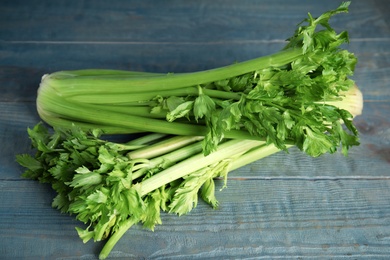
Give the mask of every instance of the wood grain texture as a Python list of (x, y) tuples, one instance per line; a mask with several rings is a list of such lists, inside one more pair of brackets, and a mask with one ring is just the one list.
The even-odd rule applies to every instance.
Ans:
[[(42, 75), (59, 70), (91, 68), (123, 69), (156, 72), (186, 72), (208, 69), (276, 52), (282, 48), (298, 22), (305, 18), (307, 12), (317, 15), (338, 5), (340, 1), (281, 0), (201, 1), (45, 1), (2, 0), (0, 4), (0, 253), (0, 259), (96, 259), (103, 243), (82, 243), (73, 227), (80, 225), (73, 217), (61, 214), (50, 206), (54, 195), (50, 187), (20, 177), (23, 169), (15, 163), (15, 154), (29, 152), (30, 145), (25, 130), (39, 122), (35, 107), (36, 92)], [(232, 172), (229, 176), (228, 188), (216, 193), (221, 205), (217, 211), (202, 203), (187, 216), (163, 215), (163, 224), (152, 233), (138, 225), (132, 228), (117, 245), (111, 255), (111, 259), (362, 259), (390, 259), (390, 77), (390, 6), (386, 0), (363, 0), (352, 2), (349, 14), (335, 17), (332, 23), (337, 30), (348, 30), (351, 40), (348, 47), (359, 59), (354, 78), (365, 97), (364, 113), (354, 120), (361, 134), (361, 145), (352, 149), (347, 158), (338, 153), (310, 159), (294, 148), (288, 154), (281, 152)], [(222, 184), (222, 180), (217, 180), (218, 189)]]
[[(266, 40), (283, 40), (291, 35), (291, 31), (295, 30), (295, 25), (303, 20), (308, 12), (316, 16), (327, 10), (337, 7), (341, 1), (334, 0), (318, 3), (308, 0), (286, 0), (242, 1), (196, 1), (188, 3), (188, 1), (142, 1), (141, 3), (124, 1), (112, 1), (109, 6), (104, 2), (76, 1), (78, 0), (49, 2), (45, 1), (21, 1), (10, 0), (2, 2), (2, 17), (0, 21), (4, 41), (25, 42), (45, 41), (54, 42), (148, 42), (199, 42)], [(344, 28), (346, 24), (356, 38), (376, 38), (389, 33), (388, 23), (390, 19), (385, 15), (388, 10), (386, 1), (357, 1), (351, 6), (349, 15), (344, 15), (334, 18), (335, 28)], [(362, 27), (370, 28), (370, 30), (361, 30)], [(50, 20), (50, 26), (46, 25)]]

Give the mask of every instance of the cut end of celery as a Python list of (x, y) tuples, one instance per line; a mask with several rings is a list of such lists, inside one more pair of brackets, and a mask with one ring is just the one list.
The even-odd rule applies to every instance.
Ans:
[(363, 95), (359, 88), (358, 89), (357, 85), (353, 85), (345, 94), (344, 102), (343, 103), (345, 107), (343, 107), (344, 109), (348, 111), (355, 117), (361, 115), (363, 111)]
[(354, 117), (361, 115), (363, 111), (363, 105), (364, 101), (363, 99), (363, 95), (359, 88), (358, 89), (357, 85), (353, 85), (350, 89), (340, 94), (344, 98), (340, 101), (330, 101), (326, 102), (327, 104), (337, 106), (335, 107), (349, 111), (352, 115)]
[(353, 105), (354, 111), (354, 113), (351, 113), (355, 116), (361, 115), (362, 114), (364, 105), (363, 106), (364, 101), (362, 92), (359, 89), (355, 84), (354, 86), (354, 90), (353, 94), (355, 97), (355, 101), (356, 103), (354, 107)]

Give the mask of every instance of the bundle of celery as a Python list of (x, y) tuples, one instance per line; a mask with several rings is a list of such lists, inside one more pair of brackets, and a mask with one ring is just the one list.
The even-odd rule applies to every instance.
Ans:
[[(346, 32), (336, 33), (328, 23), (329, 18), (335, 14), (348, 11), (349, 2), (341, 4), (336, 10), (327, 12), (316, 18), (309, 15), (288, 41), (287, 46), (278, 53), (225, 67), (199, 72), (175, 74), (162, 74), (109, 70), (86, 70), (57, 72), (43, 77), (37, 99), (37, 109), (42, 119), (55, 128), (52, 135), (41, 123), (29, 130), (29, 135), (37, 152), (34, 157), (29, 155), (19, 155), (16, 160), (27, 169), (23, 176), (51, 184), (58, 194), (52, 203), (54, 207), (71, 214), (88, 226), (84, 229), (76, 228), (84, 242), (91, 239), (98, 241), (109, 238), (99, 257), (105, 258), (122, 235), (134, 224), (141, 222), (150, 229), (161, 223), (160, 210), (183, 215), (197, 205), (198, 195), (215, 208), (218, 204), (214, 192), (214, 177), (226, 178), (228, 172), (281, 150), (294, 146), (314, 157), (328, 152), (333, 153), (341, 146), (345, 156), (350, 147), (358, 144), (358, 132), (353, 123), (353, 117), (360, 114), (362, 109), (362, 94), (348, 77), (353, 74), (356, 57), (339, 46), (349, 41)], [(144, 136), (126, 143), (109, 142), (100, 138), (101, 134), (112, 134), (144, 133)]]

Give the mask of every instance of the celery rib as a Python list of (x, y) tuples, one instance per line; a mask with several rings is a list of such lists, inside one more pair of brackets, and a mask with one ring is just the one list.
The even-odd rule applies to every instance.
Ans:
[[(239, 157), (234, 160), (233, 161), (231, 165), (229, 170), (232, 171), (259, 160), (266, 157), (271, 155), (280, 151), (282, 151), (274, 145), (272, 144), (264, 144), (243, 154)], [(286, 145), (286, 149), (293, 147), (293, 145), (289, 144), (290, 145)]]
[(161, 156), (151, 159), (148, 166), (138, 170), (132, 173), (132, 181), (146, 174), (150, 170), (157, 168), (165, 169), (168, 167), (172, 166), (172, 165), (201, 152), (202, 150), (202, 142), (196, 142), (191, 144), (190, 144), (179, 149), (170, 152)]
[(194, 86), (241, 75), (253, 71), (255, 71), (270, 67), (279, 67), (293, 61), (302, 56), (302, 49), (297, 48), (281, 51), (273, 54), (226, 66), (208, 70), (196, 72), (175, 74), (156, 75), (152, 77), (136, 76), (108, 78), (100, 77), (96, 78), (90, 77), (77, 77), (57, 78), (53, 75), (48, 75), (46, 80), (50, 80), (50, 85), (57, 89), (61, 89), (62, 95), (67, 96), (83, 94), (96, 93), (104, 94), (109, 93), (137, 93), (141, 89), (145, 92), (162, 91)]
[[(199, 92), (197, 87), (191, 86), (193, 87), (188, 87), (170, 90), (158, 91), (157, 94), (153, 92), (145, 92), (140, 88), (137, 93), (108, 93), (103, 95), (100, 93), (78, 94), (77, 95), (67, 96), (67, 100), (73, 102), (77, 102), (95, 104), (123, 105), (127, 105), (133, 102), (142, 102), (140, 103), (152, 100), (158, 96), (160, 97), (181, 96), (198, 96), (198, 92)], [(215, 98), (226, 99), (239, 100), (241, 96), (239, 93), (229, 92), (211, 89), (202, 89), (203, 93), (211, 97)]]
[(105, 244), (99, 255), (99, 259), (106, 259), (112, 250), (113, 248), (120, 239), (126, 232), (128, 230), (134, 225), (140, 221), (134, 217), (130, 217), (130, 218), (124, 221), (124, 222), (115, 233), (112, 234)]
[(156, 144), (148, 146), (144, 148), (140, 149), (127, 153), (127, 155), (130, 159), (143, 158), (148, 159), (153, 158), (157, 156), (162, 155), (168, 152), (170, 152), (191, 143), (202, 140), (204, 138), (201, 136), (174, 136)]
[(251, 149), (262, 144), (262, 141), (245, 140), (230, 140), (219, 145), (216, 151), (206, 156), (201, 153), (189, 158), (174, 165), (167, 169), (162, 171), (155, 175), (141, 182), (141, 190), (140, 195), (144, 196), (150, 192), (162, 186), (187, 175), (188, 174), (195, 171), (214, 163)]

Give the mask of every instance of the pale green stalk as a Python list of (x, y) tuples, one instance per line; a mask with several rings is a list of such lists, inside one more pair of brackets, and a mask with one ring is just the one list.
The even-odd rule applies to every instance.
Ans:
[(249, 150), (264, 143), (263, 141), (243, 140), (230, 140), (223, 143), (218, 146), (216, 151), (206, 156), (201, 153), (191, 157), (172, 166), (145, 180), (141, 184), (141, 196), (144, 196), (150, 192), (173, 181), (185, 176), (192, 172), (196, 171), (200, 169), (209, 165), (234, 156), (235, 155)]
[(156, 113), (151, 113), (151, 108), (148, 106), (134, 106), (130, 105), (124, 106), (111, 105), (107, 104), (88, 104), (88, 109), (95, 110), (102, 110), (116, 112), (124, 114), (138, 116), (146, 118), (163, 119), (167, 118), (166, 117), (166, 112), (160, 111), (162, 112)]
[(124, 77), (124, 76), (108, 78), (78, 77), (58, 77), (54, 74), (47, 75), (45, 80), (50, 81), (50, 85), (58, 91), (65, 97), (82, 94), (95, 93), (105, 94), (110, 93), (138, 93), (141, 88), (143, 92), (156, 92), (194, 86), (237, 76), (253, 71), (255, 71), (270, 67), (279, 67), (289, 63), (302, 56), (302, 49), (298, 48), (281, 51), (277, 53), (230, 65), (213, 69), (203, 71), (187, 73), (158, 75), (150, 77), (144, 76), (134, 76)]
[(105, 133), (109, 133), (113, 134), (118, 133), (118, 134), (123, 133), (130, 134), (143, 132), (140, 130), (136, 130), (129, 127), (125, 128), (123, 127), (104, 124), (101, 124), (101, 122), (95, 122), (91, 123), (79, 121), (72, 120), (71, 118), (68, 119), (61, 117), (54, 113), (48, 112), (47, 110), (43, 110), (37, 105), (37, 111), (40, 116), (42, 120), (55, 127), (62, 128), (67, 129), (65, 128), (70, 128), (74, 124), (75, 124), (82, 129), (86, 131), (93, 129), (99, 129), (104, 130)]
[(139, 219), (133, 218), (135, 217), (130, 217), (130, 218), (124, 221), (124, 222), (116, 232), (112, 234), (108, 240), (105, 244), (99, 255), (99, 259), (106, 259), (112, 250), (115, 245), (126, 232), (129, 229), (135, 224), (139, 223)]
[[(98, 77), (102, 76), (107, 77), (111, 76), (118, 77), (123, 76), (127, 77), (132, 76), (160, 76), (164, 74), (145, 72), (132, 71), (124, 70), (102, 69), (83, 69), (81, 70), (76, 70), (60, 71), (52, 73), (51, 75), (56, 76), (54, 77), (58, 79), (60, 78), (79, 77), (83, 76), (84, 77), (90, 76), (94, 77)], [(46, 74), (44, 77), (47, 76)]]
[(130, 159), (134, 159), (141, 158), (148, 159), (156, 157), (175, 150), (180, 148), (191, 143), (202, 140), (204, 138), (201, 136), (174, 136), (164, 140), (153, 145), (148, 146), (144, 148), (138, 149), (128, 153), (127, 155)]
[(202, 150), (202, 142), (196, 142), (191, 144), (190, 144), (181, 148), (162, 155), (158, 157), (152, 159), (142, 168), (132, 173), (132, 181), (146, 174), (150, 170), (157, 168), (166, 169), (174, 164), (179, 162), (201, 152)]
[(128, 145), (144, 145), (148, 144), (153, 143), (167, 136), (166, 134), (154, 133), (150, 133), (135, 139), (134, 139), (126, 143)]
[[(199, 91), (196, 86), (187, 87), (169, 90), (160, 90), (155, 92), (145, 91), (141, 88), (135, 93), (131, 92), (127, 93), (107, 93), (103, 95), (100, 93), (93, 92), (84, 94), (80, 94), (68, 97), (66, 99), (73, 102), (73, 101), (77, 102), (94, 104), (127, 105), (144, 104), (142, 103), (131, 103), (136, 102), (148, 101), (154, 99), (157, 95), (162, 97), (179, 96), (198, 95)], [(239, 93), (229, 92), (218, 90), (204, 88), (203, 93), (213, 98), (239, 100), (241, 96)], [(47, 87), (50, 87), (51, 82), (49, 81)], [(92, 79), (90, 84), (93, 84)]]
[[(234, 160), (232, 162), (230, 166), (229, 171), (232, 171), (249, 164), (264, 158), (280, 151), (282, 151), (274, 145), (272, 144), (264, 144), (251, 150), (246, 153), (243, 154)], [(286, 145), (286, 149), (293, 147), (293, 145)]]

